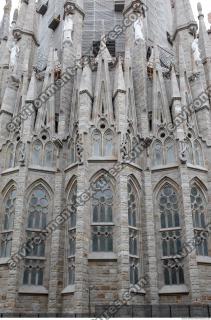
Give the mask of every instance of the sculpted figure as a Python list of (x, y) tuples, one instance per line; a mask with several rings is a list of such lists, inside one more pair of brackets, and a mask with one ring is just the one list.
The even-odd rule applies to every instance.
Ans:
[(72, 44), (72, 34), (74, 25), (72, 17), (74, 15), (70, 14), (65, 16), (64, 27), (63, 31), (64, 33), (64, 37), (63, 41), (70, 41)]
[(143, 19), (144, 18), (140, 17), (134, 22), (135, 36), (135, 41), (136, 45), (140, 40), (146, 41), (145, 40), (143, 33)]
[(13, 46), (10, 51), (11, 52), (10, 55), (10, 66), (13, 70), (14, 68), (17, 64), (17, 58), (20, 51), (19, 47), (18, 46), (16, 41), (15, 41)]
[(201, 61), (201, 60), (199, 48), (198, 43), (198, 39), (195, 39), (192, 44), (192, 49), (194, 60), (197, 66)]

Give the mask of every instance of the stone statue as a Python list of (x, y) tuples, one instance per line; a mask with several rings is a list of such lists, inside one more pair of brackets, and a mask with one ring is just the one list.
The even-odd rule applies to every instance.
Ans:
[(146, 41), (145, 40), (143, 33), (143, 18), (142, 16), (140, 17), (134, 22), (135, 36), (135, 41), (136, 45), (140, 40)]
[(63, 31), (64, 33), (63, 42), (68, 41), (70, 41), (72, 44), (72, 34), (74, 25), (72, 17), (74, 16), (71, 14), (68, 15), (66, 15), (65, 18), (64, 23), (64, 27)]
[(200, 53), (198, 44), (198, 40), (197, 38), (193, 41), (192, 46), (192, 51), (195, 63), (196, 63), (197, 66), (201, 61)]
[(18, 157), (18, 161), (20, 162), (21, 166), (23, 166), (25, 162), (25, 145), (23, 142), (20, 147)]
[(20, 50), (17, 44), (17, 41), (15, 41), (13, 46), (10, 51), (11, 52), (10, 55), (10, 66), (14, 71), (14, 69), (17, 64), (17, 58), (20, 51)]

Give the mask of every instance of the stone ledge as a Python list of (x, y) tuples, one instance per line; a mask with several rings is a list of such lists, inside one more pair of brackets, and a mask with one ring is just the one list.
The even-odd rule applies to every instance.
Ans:
[(151, 170), (152, 172), (161, 171), (163, 170), (176, 169), (179, 167), (178, 163), (173, 163), (171, 164), (159, 166), (155, 166), (153, 167), (152, 165)]
[(165, 294), (177, 294), (181, 293), (188, 294), (189, 292), (189, 291), (186, 285), (166, 285), (162, 287), (159, 291), (159, 293), (160, 295)]
[(54, 168), (47, 167), (37, 166), (30, 166), (28, 167), (29, 171), (40, 171), (48, 173), (55, 173), (58, 171)]
[(74, 293), (75, 291), (75, 285), (68, 285), (67, 287), (62, 290), (61, 294), (63, 294)]
[(15, 167), (11, 168), (4, 170), (1, 174), (1, 175), (5, 175), (19, 172), (19, 167)]
[(117, 260), (117, 255), (115, 253), (111, 252), (96, 252), (88, 254), (88, 260)]
[(92, 157), (94, 158), (89, 158), (88, 161), (89, 163), (102, 162), (117, 162), (118, 158), (117, 160), (117, 157)]
[(34, 285), (30, 286), (24, 285), (19, 288), (19, 293), (26, 294), (30, 294), (35, 295), (39, 294), (42, 295), (46, 295), (48, 294), (48, 290), (43, 286), (32, 286)]
[(204, 167), (196, 165), (195, 165), (188, 163), (187, 166), (187, 168), (200, 171), (208, 172), (208, 169)]
[(0, 265), (4, 265), (8, 264), (8, 263), (10, 259), (10, 257), (6, 257), (4, 258), (0, 258)]
[[(137, 290), (136, 289), (135, 285), (133, 286), (131, 286), (129, 290), (131, 294), (136, 295), (145, 295), (146, 293), (146, 291), (142, 288), (141, 288)], [(133, 291), (133, 287), (134, 289), (136, 291)]]
[(207, 256), (196, 256), (197, 263), (200, 264), (210, 264), (211, 266), (211, 257)]

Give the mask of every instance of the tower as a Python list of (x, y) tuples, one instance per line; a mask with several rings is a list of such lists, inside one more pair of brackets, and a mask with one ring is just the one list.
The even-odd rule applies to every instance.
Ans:
[[(94, 0), (62, 0), (48, 1), (22, 0), (10, 26), (11, 1), (6, 1), (1, 31), (0, 56), (0, 202), (1, 206), (0, 253), (0, 309), (2, 313), (59, 314), (109, 316), (120, 315), (147, 315), (148, 309), (141, 306), (150, 305), (151, 315), (157, 315), (165, 311), (167, 316), (178, 311), (174, 306), (182, 305), (182, 315), (194, 314), (193, 303), (209, 305), (210, 293), (211, 244), (209, 239), (211, 213), (210, 208), (211, 191), (210, 174), (210, 130), (211, 42), (205, 26), (202, 8), (198, 3), (199, 27), (194, 18), (189, 0), (151, 0), (147, 1), (133, 0), (118, 1), (108, 0), (101, 2)], [(115, 305), (112, 310), (108, 306)]]

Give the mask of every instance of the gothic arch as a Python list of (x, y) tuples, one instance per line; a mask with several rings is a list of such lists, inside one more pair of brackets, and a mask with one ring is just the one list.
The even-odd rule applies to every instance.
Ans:
[(157, 197), (161, 189), (167, 184), (171, 185), (177, 192), (180, 192), (180, 187), (174, 180), (169, 177), (166, 176), (162, 178), (156, 185), (153, 190), (153, 192), (155, 196), (154, 198), (157, 199)]
[(2, 197), (5, 197), (8, 193), (9, 192), (10, 192), (12, 188), (17, 189), (17, 184), (15, 180), (11, 179), (3, 188), (1, 192)]
[(194, 177), (190, 180), (190, 186), (193, 186), (194, 184), (201, 190), (207, 200), (207, 195), (208, 189), (207, 187), (201, 179), (200, 179), (196, 176)]
[(52, 200), (54, 192), (53, 191), (49, 184), (44, 180), (41, 178), (40, 178), (36, 180), (27, 187), (26, 192), (26, 198), (28, 198), (33, 190), (36, 188), (41, 187), (45, 189), (49, 198), (50, 199)]
[(136, 191), (139, 201), (141, 197), (142, 188), (138, 180), (135, 176), (134, 174), (130, 174), (128, 177), (128, 182), (131, 182)]
[(74, 174), (70, 179), (65, 188), (65, 190), (66, 198), (68, 199), (70, 193), (75, 184), (76, 182), (77, 184), (77, 176)]
[(105, 177), (103, 176), (109, 177), (113, 191), (114, 191), (116, 184), (116, 180), (108, 171), (104, 169), (101, 169), (94, 174), (92, 176), (89, 180), (89, 181), (94, 183), (96, 182), (98, 182), (96, 181), (100, 179), (100, 177)]

